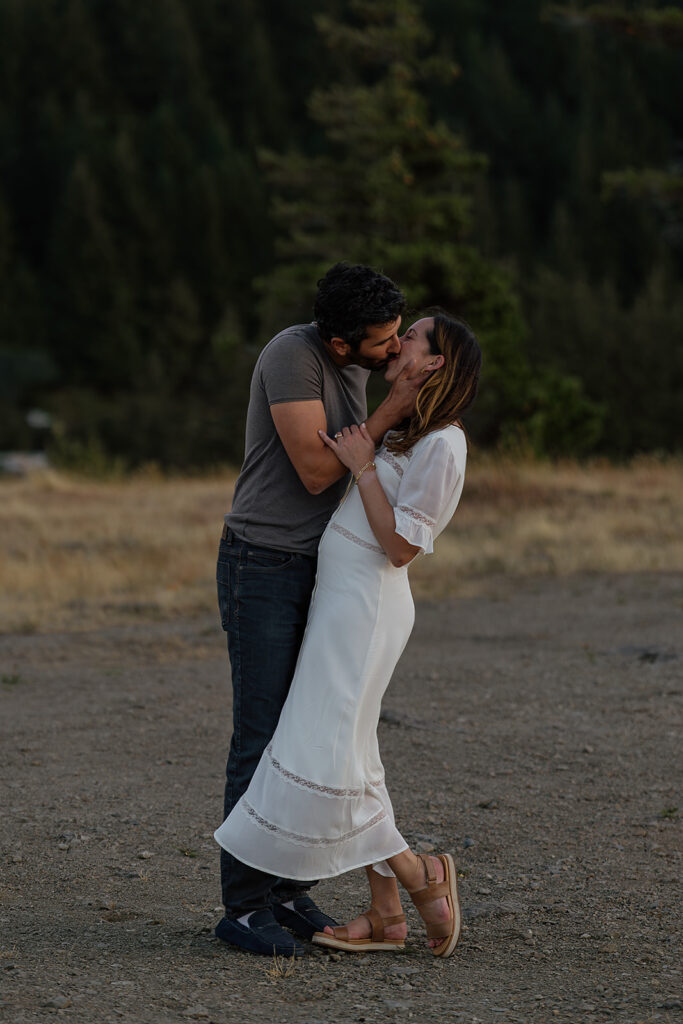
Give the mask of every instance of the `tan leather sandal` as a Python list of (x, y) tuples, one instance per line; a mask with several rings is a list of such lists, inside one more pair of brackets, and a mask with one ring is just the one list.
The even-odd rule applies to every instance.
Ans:
[(371, 906), (369, 910), (360, 915), (370, 921), (371, 931), (371, 938), (348, 938), (348, 928), (344, 926), (333, 928), (334, 935), (330, 935), (324, 932), (315, 932), (312, 939), (314, 943), (337, 950), (358, 952), (371, 951), (391, 951), (404, 949), (405, 940), (385, 940), (384, 935), (384, 928), (392, 925), (404, 923), (406, 919), (403, 913), (387, 918), (381, 916), (375, 907)]
[(451, 955), (459, 939), (461, 927), (461, 917), (457, 887), (457, 873), (453, 858), (450, 854), (434, 855), (442, 863), (444, 870), (444, 880), (438, 883), (430, 855), (418, 854), (419, 859), (424, 863), (427, 882), (426, 887), (408, 893), (413, 903), (418, 909), (428, 903), (440, 898), (446, 897), (451, 915), (448, 920), (438, 923), (425, 923), (428, 938), (445, 940), (431, 950), (435, 956), (446, 957)]

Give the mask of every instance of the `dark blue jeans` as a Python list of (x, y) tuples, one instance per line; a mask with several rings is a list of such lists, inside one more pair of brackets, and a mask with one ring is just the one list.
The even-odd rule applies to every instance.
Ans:
[[(227, 526), (220, 543), (217, 566), (217, 586), (221, 623), (226, 633), (232, 676), (233, 698), (233, 730), (227, 762), (224, 813), (225, 818), (246, 790), (262, 754), (274, 732), (290, 686), (305, 628), (316, 572), (316, 557), (254, 546), (237, 537)], [(280, 879), (243, 864), (226, 851), (221, 849), (221, 884), (226, 916), (234, 918), (269, 905), (273, 894), (279, 899), (290, 899), (305, 892), (313, 884)]]

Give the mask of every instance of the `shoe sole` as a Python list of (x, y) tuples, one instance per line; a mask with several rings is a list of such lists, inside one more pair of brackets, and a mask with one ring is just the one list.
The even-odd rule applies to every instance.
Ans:
[(393, 951), (402, 950), (406, 947), (404, 942), (391, 942), (387, 941), (379, 942), (367, 939), (349, 940), (338, 939), (323, 932), (316, 932), (312, 939), (313, 943), (336, 950), (351, 952), (382, 951)]
[(264, 940), (257, 936), (251, 938), (247, 935), (238, 934), (229, 936), (220, 934), (215, 930), (214, 935), (220, 941), (228, 945), (256, 955), (286, 957), (286, 958), (301, 957), (307, 953), (306, 948), (298, 944), (291, 946), (279, 946), (275, 943), (269, 944)]

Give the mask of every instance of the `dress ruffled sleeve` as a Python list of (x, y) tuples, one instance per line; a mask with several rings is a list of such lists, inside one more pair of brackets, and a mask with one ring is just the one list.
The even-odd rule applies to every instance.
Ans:
[(436, 437), (433, 441), (415, 448), (401, 479), (394, 509), (396, 532), (410, 543), (420, 548), (423, 554), (432, 553), (435, 527), (452, 499), (459, 480), (459, 472), (451, 445), (443, 438)]

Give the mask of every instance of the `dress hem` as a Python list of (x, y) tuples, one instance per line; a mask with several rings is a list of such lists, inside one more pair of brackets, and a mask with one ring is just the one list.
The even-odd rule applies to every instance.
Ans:
[(274, 871), (250, 860), (243, 859), (239, 854), (232, 850), (214, 834), (214, 838), (219, 845), (238, 860), (247, 866), (277, 878), (283, 877), (295, 881), (315, 881), (337, 877), (348, 872), (380, 863), (411, 848), (404, 840), (401, 847), (381, 856), (376, 856), (368, 860), (363, 860), (359, 863), (352, 864), (339, 870), (316, 873), (315, 877), (301, 875), (289, 870)]

